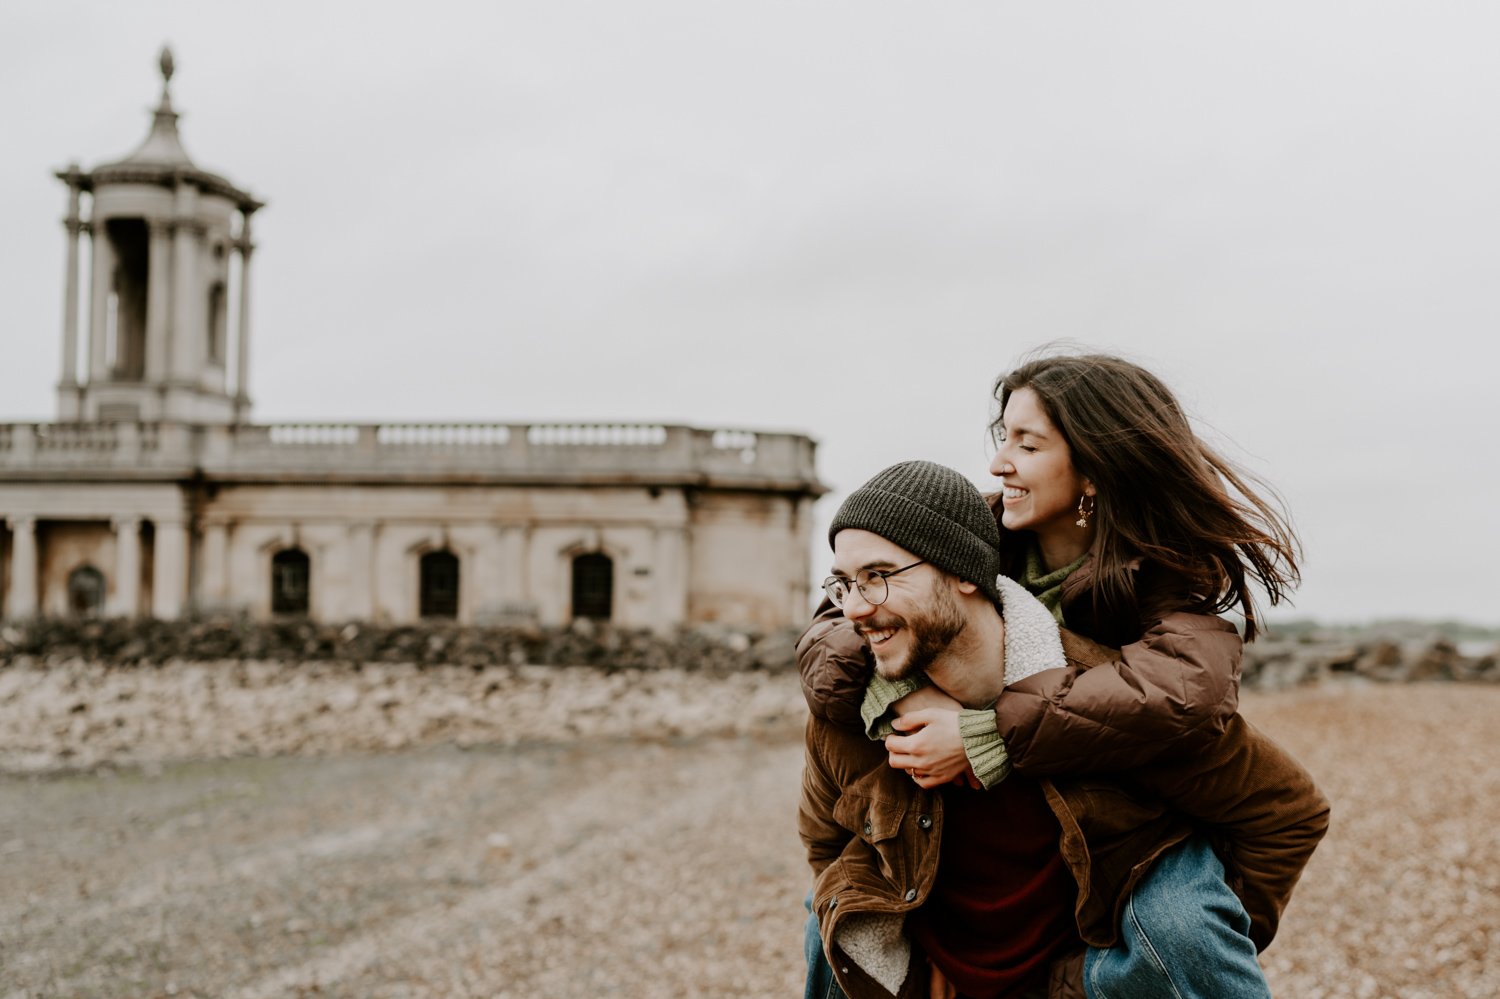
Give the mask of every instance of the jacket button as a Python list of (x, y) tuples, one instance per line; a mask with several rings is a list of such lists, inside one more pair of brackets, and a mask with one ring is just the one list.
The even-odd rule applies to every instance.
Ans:
[(930, 829), (933, 824), (932, 819), (929, 815), (923, 814), (918, 817), (918, 824), (921, 829), (926, 830)]
[(907, 902), (915, 901), (918, 892), (914, 889), (908, 889), (904, 897)]
[(871, 821), (866, 821), (863, 826), (863, 831), (866, 836), (873, 834), (873, 827)]

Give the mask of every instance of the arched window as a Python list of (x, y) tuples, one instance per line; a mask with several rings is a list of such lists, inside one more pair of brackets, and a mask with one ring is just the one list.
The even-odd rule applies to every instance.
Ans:
[(310, 588), (310, 560), (308, 555), (299, 548), (281, 550), (273, 555), (271, 562), (271, 610), (273, 614), (304, 615), (309, 612)]
[(223, 364), (227, 351), (227, 299), (225, 287), (222, 282), (216, 282), (210, 287), (208, 300), (207, 353), (209, 361)]
[(572, 617), (577, 618), (588, 618), (606, 620), (612, 617), (613, 562), (606, 554), (596, 552), (578, 555), (572, 561)]
[(458, 611), (460, 576), (459, 560), (451, 551), (442, 550), (425, 553), (420, 560), (420, 616), (425, 617), (437, 617), (456, 618)]
[(103, 224), (103, 235), (113, 248), (116, 263), (110, 285), (110, 307), (106, 317), (107, 329), (114, 333), (108, 340), (112, 349), (113, 376), (119, 380), (138, 381), (145, 376), (145, 365), (150, 253), (148, 223), (142, 218), (111, 218)]
[(79, 616), (90, 617), (99, 615), (103, 610), (105, 595), (105, 580), (103, 574), (92, 565), (84, 565), (73, 570), (68, 577), (68, 592), (69, 608), (72, 613)]

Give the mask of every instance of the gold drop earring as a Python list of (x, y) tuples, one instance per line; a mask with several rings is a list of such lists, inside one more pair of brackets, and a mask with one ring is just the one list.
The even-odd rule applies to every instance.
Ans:
[[(1092, 496), (1085, 494), (1080, 496), (1078, 507), (1079, 518), (1076, 522), (1076, 526), (1083, 528), (1087, 528), (1088, 524), (1088, 517), (1093, 514), (1096, 506)], [(1088, 501), (1088, 508), (1085, 510), (1085, 502)]]

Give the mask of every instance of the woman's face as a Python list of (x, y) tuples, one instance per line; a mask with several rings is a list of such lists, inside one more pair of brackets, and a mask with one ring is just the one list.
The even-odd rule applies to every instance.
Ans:
[(1035, 391), (1024, 387), (1010, 394), (1002, 414), (1002, 438), (989, 470), (1002, 481), (1003, 492), (1003, 525), (1008, 529), (1034, 531), (1040, 538), (1083, 539), (1091, 528), (1077, 527), (1079, 501), (1083, 495), (1094, 495), (1094, 487), (1075, 470), (1067, 442), (1047, 416)]

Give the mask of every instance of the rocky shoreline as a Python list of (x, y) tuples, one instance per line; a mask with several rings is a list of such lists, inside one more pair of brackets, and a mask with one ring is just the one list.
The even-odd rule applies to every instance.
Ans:
[[(504, 629), (330, 627), (306, 623), (80, 621), (40, 622), (0, 629), (0, 771), (31, 773), (180, 760), (376, 751), (445, 743), (463, 746), (570, 742), (582, 739), (661, 739), (785, 731), (800, 726), (806, 712), (793, 660), (793, 635), (701, 630), (669, 637), (596, 628)], [(1275, 691), (1321, 683), (1500, 682), (1500, 654), (1465, 654), (1454, 641), (1305, 635), (1254, 642), (1246, 651), (1242, 686), (1249, 691)]]
[(1379, 683), (1428, 682), (1432, 681), (1500, 683), (1500, 645), (1479, 654), (1466, 654), (1455, 641), (1442, 637), (1400, 639), (1389, 637), (1327, 637), (1310, 636), (1293, 640), (1264, 638), (1246, 646), (1241, 685), (1248, 689), (1280, 690), (1330, 679), (1356, 678)]
[[(299, 618), (264, 622), (232, 617), (171, 622), (117, 619), (36, 619), (0, 627), (0, 670), (13, 666), (39, 667), (81, 661), (122, 668), (173, 663), (272, 662), (286, 665), (379, 664), (483, 670), (492, 667), (592, 667), (604, 672), (673, 670), (717, 675), (795, 671), (796, 629), (761, 631), (706, 625), (668, 635), (614, 628), (581, 621), (565, 628), (460, 626), (448, 623), (380, 627), (361, 623), (319, 624)], [(1500, 639), (1459, 642), (1438, 628), (1340, 630), (1297, 627), (1277, 630), (1246, 647), (1242, 683), (1249, 689), (1280, 689), (1347, 675), (1381, 683), (1421, 681), (1500, 682)]]
[(160, 665), (127, 667), (83, 660), (17, 663), (0, 670), (0, 771), (31, 772), (244, 756), (315, 755), (400, 749), (444, 743), (465, 746), (572, 742), (581, 739), (657, 739), (757, 733), (799, 727), (806, 711), (799, 684), (791, 671), (710, 674), (679, 669), (618, 669), (542, 666), (420, 666), (409, 663), (286, 663), (261, 660), (200, 662), (176, 660)]

